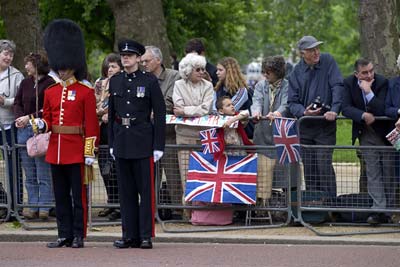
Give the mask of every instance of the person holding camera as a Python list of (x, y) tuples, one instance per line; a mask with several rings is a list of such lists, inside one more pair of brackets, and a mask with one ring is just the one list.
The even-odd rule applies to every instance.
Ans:
[[(296, 65), (289, 78), (288, 98), (289, 110), (297, 118), (305, 117), (320, 116), (320, 119), (306, 119), (300, 123), (299, 128), (300, 143), (303, 145), (335, 145), (336, 141), (336, 118), (340, 111), (343, 87), (343, 79), (337, 64), (333, 57), (327, 53), (320, 53), (320, 45), (324, 43), (311, 36), (303, 36), (298, 43), (298, 48), (300, 52), (301, 58), (300, 62)], [(335, 173), (332, 164), (332, 159), (333, 149), (325, 148), (302, 147), (301, 154), (304, 167), (304, 177), (307, 190), (316, 191), (324, 191), (332, 197), (336, 197), (336, 182)]]

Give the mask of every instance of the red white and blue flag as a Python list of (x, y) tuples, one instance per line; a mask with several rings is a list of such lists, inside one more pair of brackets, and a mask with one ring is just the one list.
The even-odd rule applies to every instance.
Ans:
[(221, 149), (221, 145), (219, 139), (218, 140), (217, 130), (216, 128), (212, 128), (206, 130), (200, 131), (200, 138), (202, 145), (204, 155), (205, 154), (211, 153), (212, 154), (220, 151)]
[(229, 156), (222, 154), (217, 161), (214, 161), (213, 156), (209, 154), (204, 154), (200, 152), (191, 152), (189, 160), (189, 166), (185, 194), (185, 201), (200, 201), (214, 203), (227, 203), (250, 204), (255, 204), (256, 198), (257, 162), (257, 154), (249, 154), (246, 156)]
[(274, 141), (277, 151), (280, 165), (281, 164), (291, 163), (300, 161), (300, 150), (299, 139), (297, 135), (296, 123), (296, 119), (280, 118), (275, 118), (273, 124), (273, 129)]

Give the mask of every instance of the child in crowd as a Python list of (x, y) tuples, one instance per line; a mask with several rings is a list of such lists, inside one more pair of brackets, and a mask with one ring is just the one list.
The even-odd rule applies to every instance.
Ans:
[[(244, 127), (247, 123), (249, 116), (249, 110), (242, 110), (238, 113), (235, 109), (233, 102), (229, 96), (224, 96), (217, 99), (216, 105), (217, 111), (219, 115), (233, 116), (226, 121), (222, 128), (218, 130), (219, 139), (224, 140), (224, 144), (221, 144), (221, 152), (224, 152), (224, 145), (254, 145), (248, 138), (244, 130)], [(229, 155), (243, 155), (247, 153), (244, 151), (234, 151), (226, 153)], [(236, 128), (230, 128), (234, 123), (239, 122)]]
[[(225, 151), (225, 145), (252, 145), (252, 142), (248, 138), (244, 129), (246, 121), (249, 117), (249, 110), (243, 110), (237, 113), (230, 97), (228, 96), (221, 96), (216, 102), (217, 111), (219, 115), (232, 116), (225, 123), (222, 128), (218, 128), (218, 138), (220, 141), (220, 152), (214, 154), (214, 159), (218, 160), (222, 153), (232, 156), (242, 156), (248, 153), (244, 150), (237, 150)], [(224, 225), (232, 223), (233, 215), (233, 209), (219, 209), (213, 210), (196, 210), (192, 211), (191, 223), (195, 225)], [(206, 205), (212, 207), (230, 207), (232, 204), (223, 204), (211, 203), (197, 202), (193, 205)], [(237, 128), (230, 128), (234, 123), (238, 123)]]

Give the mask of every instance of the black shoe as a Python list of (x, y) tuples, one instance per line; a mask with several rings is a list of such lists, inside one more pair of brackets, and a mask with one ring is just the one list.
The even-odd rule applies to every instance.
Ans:
[(134, 239), (128, 239), (122, 238), (124, 239), (114, 241), (113, 246), (117, 248), (130, 248), (128, 247), (135, 248), (139, 248), (140, 246), (140, 244), (138, 240)]
[(73, 241), (72, 242), (72, 248), (83, 248), (84, 246), (84, 242), (82, 237), (74, 237)]
[(66, 247), (71, 247), (72, 245), (72, 239), (70, 238), (58, 238), (57, 241), (53, 242), (47, 243), (47, 247), (50, 248), (60, 248), (65, 246)]
[(99, 212), (98, 215), (100, 217), (105, 217), (112, 213), (115, 209), (113, 208), (105, 208)]
[(49, 216), (52, 217), (56, 217), (56, 213), (55, 208), (50, 208), (49, 212)]
[(367, 219), (367, 223), (371, 224), (372, 225), (377, 225), (383, 223), (387, 223), (388, 221), (386, 216), (387, 215), (379, 213), (381, 214), (371, 214)]
[(110, 221), (116, 220), (121, 218), (121, 214), (119, 210), (115, 210), (111, 213), (110, 213), (108, 217)]
[(143, 249), (152, 249), (153, 245), (152, 247), (152, 242), (150, 238), (148, 239), (143, 239), (140, 244), (140, 248)]
[(5, 208), (0, 208), (0, 219), (5, 219), (8, 213), (7, 209)]

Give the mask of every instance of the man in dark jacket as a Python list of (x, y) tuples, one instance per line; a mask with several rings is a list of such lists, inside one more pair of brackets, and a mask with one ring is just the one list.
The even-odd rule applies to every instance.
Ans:
[(122, 239), (114, 242), (114, 246), (118, 248), (140, 247), (146, 249), (153, 248), (151, 239), (154, 235), (154, 163), (162, 157), (165, 143), (165, 117), (166, 111), (164, 99), (156, 77), (152, 74), (140, 71), (139, 66), (140, 58), (145, 52), (145, 46), (133, 40), (124, 40), (119, 42), (118, 47), (121, 56), (121, 60), (124, 70), (110, 79), (109, 121), (109, 140), (110, 154), (115, 157), (118, 183), (119, 187), (121, 215), (122, 221)]
[[(385, 116), (385, 102), (388, 86), (388, 80), (381, 75), (374, 73), (374, 66), (370, 61), (363, 59), (358, 59), (354, 64), (355, 73), (344, 80), (344, 84), (345, 88), (343, 100), (343, 115), (353, 120), (352, 135), (352, 143), (354, 144), (357, 137), (361, 146), (384, 146), (389, 144), (385, 137), (390, 130), (390, 122), (383, 120), (376, 120), (376, 116)], [(373, 199), (373, 209), (383, 209), (394, 202), (395, 188), (390, 188), (393, 184), (394, 175), (393, 160), (391, 156), (387, 151), (379, 149), (362, 149), (361, 152), (366, 164), (367, 184), (369, 196)], [(382, 214), (372, 214), (366, 221), (371, 224), (377, 224), (386, 221), (386, 217)]]
[(315, 148), (314, 145), (327, 145), (332, 146), (336, 144), (336, 116), (340, 112), (343, 87), (343, 79), (337, 64), (333, 57), (327, 53), (320, 53), (320, 45), (324, 42), (318, 41), (314, 36), (303, 36), (298, 43), (298, 48), (302, 58), (289, 76), (288, 99), (289, 110), (296, 118), (307, 117), (299, 123), (299, 129), (300, 143), (303, 145), (311, 145), (311, 147), (303, 146), (301, 150), (301, 154), (304, 167), (304, 177), (307, 191), (322, 191), (327, 193), (331, 197), (336, 197), (336, 181), (335, 174), (332, 164), (333, 148)]

